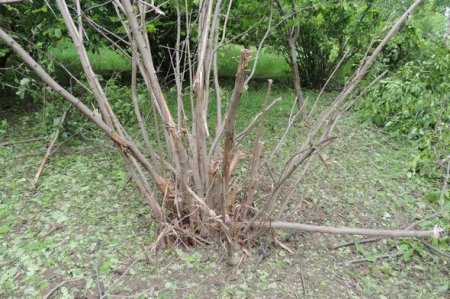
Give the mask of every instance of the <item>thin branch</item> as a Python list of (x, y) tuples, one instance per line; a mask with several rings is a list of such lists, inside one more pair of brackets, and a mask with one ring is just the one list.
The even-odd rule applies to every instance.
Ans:
[(357, 244), (364, 244), (368, 243), (377, 242), (381, 240), (382, 239), (377, 237), (375, 238), (370, 238), (359, 240), (355, 240), (347, 242), (336, 244), (331, 244), (327, 247), (331, 250), (334, 250), (345, 247), (351, 246)]
[(20, 3), (25, 1), (27, 2), (29, 1), (23, 0), (0, 0), (0, 5), (3, 4), (7, 4)]
[(319, 233), (340, 234), (360, 235), (369, 236), (375, 236), (387, 238), (399, 238), (403, 237), (426, 238), (440, 238), (444, 231), (442, 228), (438, 228), (428, 231), (399, 230), (377, 229), (352, 228), (346, 227), (319, 226), (317, 225), (296, 223), (279, 221), (277, 222), (259, 222), (257, 221), (253, 223), (252, 227), (259, 228), (257, 227), (290, 230), (295, 230)]
[(47, 137), (37, 137), (35, 138), (28, 139), (22, 140), (12, 141), (8, 141), (1, 143), (0, 142), (0, 146), (7, 146), (19, 144), (25, 143), (29, 143), (33, 142), (47, 139)]
[[(367, 243), (380, 241), (382, 239), (380, 238), (368, 238), (370, 239), (355, 240), (338, 244), (328, 245), (329, 249), (335, 250), (344, 247), (350, 246), (358, 243), (362, 244)], [(407, 230), (411, 230), (423, 223), (431, 219), (438, 217), (442, 215), (442, 211), (438, 211), (438, 212), (432, 214), (409, 225), (404, 229)]]
[(48, 292), (43, 297), (43, 299), (49, 299), (52, 294), (54, 293), (66, 284), (75, 280), (67, 279), (57, 285)]
[(283, 98), (279, 97), (274, 100), (268, 105), (261, 110), (252, 120), (248, 126), (236, 136), (236, 141), (239, 143), (247, 136), (251, 129), (253, 129), (260, 121), (269, 110)]
[[(373, 257), (376, 260), (386, 258), (392, 258), (397, 257), (402, 255), (402, 253), (391, 253), (387, 254), (383, 254), (377, 255)], [(349, 264), (366, 262), (369, 260), (366, 258), (359, 258), (361, 259), (356, 259), (339, 263), (340, 264)]]
[(421, 241), (423, 245), (424, 245), (429, 249), (434, 252), (447, 258), (450, 258), (450, 254), (442, 251), (437, 248), (433, 246), (429, 243), (423, 240)]
[(53, 153), (53, 149), (59, 137), (61, 130), (61, 128), (66, 118), (68, 112), (72, 106), (69, 106), (64, 112), (61, 118), (57, 129), (55, 132), (54, 136), (49, 145), (43, 159), (42, 160), (38, 169), (32, 182), (33, 186), (36, 187), (39, 179), (50, 156)]
[(241, 52), (241, 57), (240, 62), (236, 76), (234, 89), (230, 101), (230, 105), (227, 117), (224, 123), (225, 125), (225, 140), (223, 158), (223, 163), (224, 163), (222, 176), (223, 180), (223, 185), (224, 207), (228, 207), (228, 194), (230, 171), (230, 161), (229, 157), (232, 156), (232, 152), (234, 147), (235, 137), (235, 121), (237, 110), (241, 97), (242, 92), (244, 87), (245, 79), (245, 73), (249, 60), (251, 56), (251, 51), (247, 49), (243, 49)]

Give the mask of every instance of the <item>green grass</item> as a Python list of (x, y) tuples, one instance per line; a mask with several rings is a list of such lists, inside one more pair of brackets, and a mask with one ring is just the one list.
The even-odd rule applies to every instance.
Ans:
[[(295, 252), (290, 254), (272, 244), (271, 239), (263, 240), (264, 246), (251, 249), (252, 254), (238, 270), (226, 266), (226, 252), (221, 245), (185, 250), (164, 250), (153, 256), (148, 250), (157, 233), (147, 205), (138, 195), (117, 153), (100, 140), (88, 141), (69, 138), (50, 160), (36, 190), (30, 183), (45, 151), (46, 141), (0, 147), (0, 280), (0, 298), (38, 298), (66, 279), (71, 279), (54, 294), (54, 298), (99, 297), (98, 291), (119, 297), (146, 298), (270, 298), (302, 297), (351, 298), (445, 298), (448, 285), (448, 261), (420, 247), (412, 255), (369, 262), (345, 264), (352, 259), (369, 258), (379, 254), (397, 253), (399, 247), (419, 245), (411, 240), (390, 240), (332, 251), (326, 245), (357, 238), (325, 235), (275, 233), (277, 237)], [(328, 225), (399, 228), (432, 213), (437, 207), (427, 201), (426, 195), (438, 188), (438, 183), (408, 174), (408, 160), (414, 151), (409, 145), (390, 138), (371, 127), (363, 127), (357, 117), (349, 116), (336, 129), (337, 141), (324, 151), (321, 159), (315, 159), (306, 179), (299, 187), (295, 204), (291, 206), (289, 220)], [(276, 144), (287, 118), (292, 102), (293, 90), (274, 89), (273, 97), (281, 96), (285, 99), (269, 113), (263, 133), (266, 153)], [(1, 126), (0, 140), (21, 140), (37, 134), (36, 115), (16, 112), (12, 115), (1, 115), (10, 122)], [(238, 130), (246, 125), (262, 106), (265, 89), (250, 87), (243, 97), (238, 113)], [(281, 151), (274, 173), (296, 148), (302, 126), (296, 125), (290, 140)], [(423, 229), (431, 229), (432, 223), (424, 223)], [(329, 94), (324, 97), (324, 102), (331, 100)], [(263, 252), (270, 254), (261, 260)], [(295, 209), (302, 202), (300, 209)]]
[[(107, 47), (103, 47), (93, 52), (89, 52), (88, 54), (93, 70), (102, 74), (110, 74), (114, 72), (131, 72), (131, 64), (129, 60), (118, 52)], [(75, 73), (82, 71), (82, 68), (77, 55), (76, 50), (72, 44), (63, 44), (56, 48), (49, 49), (49, 54), (53, 56), (70, 70)]]
[[(89, 57), (92, 63), (93, 70), (102, 75), (107, 75), (115, 72), (126, 73), (131, 71), (131, 65), (129, 60), (115, 51), (106, 47), (98, 49), (95, 53), (90, 52)], [(284, 58), (265, 49), (262, 52), (259, 58), (254, 78), (260, 79), (288, 80), (290, 76), (290, 69)], [(219, 76), (223, 78), (233, 78), (235, 75), (240, 55), (241, 46), (234, 45), (222, 47), (218, 54)], [(71, 71), (76, 73), (81, 71), (81, 66), (78, 60), (75, 48), (70, 44), (66, 44), (49, 50), (49, 54), (54, 56), (57, 60), (64, 64)], [(253, 67), (253, 59), (249, 65)], [(256, 49), (252, 49), (255, 54), (256, 56)]]
[[(290, 78), (290, 68), (285, 59), (281, 56), (271, 52), (267, 49), (263, 49), (260, 54), (254, 76), (255, 79), (264, 79), (285, 80)], [(230, 45), (222, 48), (218, 54), (218, 60), (219, 76), (226, 78), (231, 78), (235, 76), (240, 56), (240, 52), (243, 47), (235, 45)], [(253, 56), (252, 60), (250, 61), (249, 68), (252, 69), (255, 61), (257, 49), (252, 48)]]

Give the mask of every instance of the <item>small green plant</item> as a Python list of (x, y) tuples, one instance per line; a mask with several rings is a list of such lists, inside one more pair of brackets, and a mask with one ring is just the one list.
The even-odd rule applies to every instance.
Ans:
[(2, 138), (6, 136), (7, 130), (9, 126), (8, 120), (4, 119), (0, 122), (0, 137)]

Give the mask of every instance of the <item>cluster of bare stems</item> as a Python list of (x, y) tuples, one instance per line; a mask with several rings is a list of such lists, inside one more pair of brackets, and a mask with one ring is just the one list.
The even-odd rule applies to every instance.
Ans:
[[(232, 1), (200, 0), (197, 8), (183, 4), (185, 11), (181, 10), (180, 0), (176, 1), (178, 31), (176, 45), (172, 52), (177, 98), (176, 116), (169, 109), (167, 99), (157, 75), (146, 30), (147, 16), (164, 14), (153, 2), (143, 1), (115, 0), (108, 4), (114, 7), (126, 33), (126, 38), (121, 37), (121, 43), (129, 46), (125, 49), (119, 49), (132, 58), (132, 100), (141, 135), (139, 140), (133, 139), (118, 119), (102, 86), (93, 70), (83, 43), (86, 32), (83, 24), (88, 24), (101, 33), (115, 46), (119, 45), (103, 27), (84, 15), (79, 0), (70, 10), (65, 0), (55, 0), (78, 54), (90, 91), (94, 95), (98, 109), (90, 110), (82, 98), (76, 97), (59, 84), (9, 35), (0, 28), (0, 36), (41, 79), (106, 133), (120, 153), (131, 176), (143, 196), (147, 200), (159, 229), (156, 244), (168, 246), (182, 244), (205, 244), (218, 239), (227, 241), (230, 258), (241, 251), (243, 244), (250, 244), (257, 236), (271, 228), (304, 230), (314, 232), (381, 236), (386, 237), (438, 237), (439, 231), (388, 230), (341, 228), (284, 222), (287, 210), (296, 204), (296, 187), (306, 174), (311, 159), (334, 140), (333, 130), (339, 120), (364, 91), (357, 94), (357, 87), (387, 43), (422, 1), (416, 0), (404, 13), (376, 46), (368, 50), (352, 77), (330, 105), (323, 110), (318, 118), (303, 128), (306, 138), (299, 143), (298, 149), (285, 163), (280, 173), (276, 174), (270, 168), (289, 130), (294, 130), (293, 122), (309, 119), (304, 110), (304, 102), (292, 111), (285, 133), (276, 147), (267, 157), (263, 157), (264, 137), (261, 130), (266, 112), (280, 99), (271, 100), (271, 81), (269, 81), (265, 105), (242, 132), (235, 132), (236, 114), (244, 88), (249, 82), (254, 72), (246, 73), (252, 54), (250, 50), (242, 49), (232, 94), (223, 106), (218, 74), (217, 51), (223, 44)], [(154, 114), (152, 125), (156, 128), (156, 141), (151, 140), (137, 97), (137, 81), (145, 84)], [(211, 81), (214, 85), (217, 121), (212, 131), (207, 125), (207, 114), (212, 90)], [(256, 131), (252, 148), (246, 152), (240, 144), (252, 131)], [(258, 183), (269, 171), (272, 178), (270, 190), (261, 190)], [(249, 165), (245, 177), (234, 175), (237, 169), (245, 164)], [(291, 46), (299, 32), (287, 32), (287, 41)], [(198, 42), (194, 45), (190, 43), (193, 30), (197, 31)], [(192, 20), (191, 9), (198, 9), (198, 19)], [(297, 97), (301, 96), (300, 84), (296, 81)], [(316, 109), (321, 92), (310, 110)], [(272, 28), (270, 18), (266, 36)], [(262, 41), (256, 55), (256, 59), (262, 46)], [(186, 111), (192, 111), (192, 115), (186, 115)], [(182, 29), (186, 36), (182, 40)], [(185, 101), (187, 91), (189, 100)], [(183, 22), (187, 28), (181, 28)]]

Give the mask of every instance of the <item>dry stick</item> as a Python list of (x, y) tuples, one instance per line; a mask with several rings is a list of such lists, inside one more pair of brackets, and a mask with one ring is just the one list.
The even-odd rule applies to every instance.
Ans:
[[(381, 238), (370, 238), (368, 239), (356, 240), (342, 243), (338, 244), (329, 245), (328, 248), (332, 250), (335, 250), (344, 247), (350, 246), (359, 243), (363, 244), (365, 243), (376, 242), (381, 240)], [(439, 211), (435, 213), (413, 223), (406, 227), (405, 230), (411, 230), (419, 225), (424, 222), (442, 215), (442, 211)]]
[(245, 71), (251, 56), (251, 51), (247, 49), (243, 49), (241, 52), (241, 57), (236, 76), (234, 89), (230, 100), (230, 104), (227, 117), (225, 121), (225, 140), (223, 158), (223, 170), (222, 174), (223, 184), (223, 202), (224, 212), (228, 213), (229, 203), (228, 195), (230, 171), (230, 157), (232, 155), (235, 139), (235, 121), (237, 110), (241, 97), (244, 86), (245, 78)]
[(383, 239), (380, 238), (378, 237), (374, 238), (370, 238), (359, 240), (355, 240), (347, 242), (336, 244), (330, 244), (327, 249), (334, 250), (345, 247), (351, 246), (357, 244), (364, 244), (373, 242), (377, 242)]
[(0, 142), (0, 146), (8, 146), (12, 145), (25, 143), (29, 143), (33, 142), (47, 139), (47, 137), (35, 137), (37, 138), (25, 139), (26, 140), (9, 141), (1, 143)]
[[(266, 219), (270, 218), (274, 211), (274, 207), (281, 188), (291, 175), (295, 169), (293, 169), (289, 175), (284, 177), (282, 176), (273, 187), (268, 199), (265, 204), (265, 205), (247, 224), (244, 230), (245, 232), (249, 230), (253, 225), (256, 220), (260, 217), (265, 215)], [(292, 164), (296, 168), (301, 165), (309, 165), (308, 161), (313, 156), (335, 139), (332, 135), (331, 137), (321, 139), (315, 144), (309, 144), (307, 148), (298, 152), (291, 157), (286, 164), (285, 169), (289, 164), (289, 163), (297, 157), (301, 157)], [(259, 223), (265, 223), (260, 221)], [(264, 214), (267, 213), (267, 215)]]
[(429, 243), (423, 240), (421, 242), (429, 249), (436, 253), (445, 257), (450, 258), (450, 254), (442, 251), (433, 246)]
[[(376, 260), (386, 258), (392, 258), (403, 255), (401, 254), (403, 253), (394, 253), (390, 254), (382, 254), (374, 256), (375, 261)], [(366, 258), (359, 258), (361, 259), (356, 259), (339, 263), (337, 264), (350, 264), (357, 263), (366, 262), (369, 260)]]
[[(263, 38), (259, 44), (254, 61), (254, 64), (251, 73), (247, 78), (244, 84), (244, 86), (248, 84), (254, 74), (256, 69), (256, 65), (265, 40), (266, 40), (269, 35), (270, 31), (279, 26), (283, 21), (281, 21), (272, 27), (270, 24)], [(218, 146), (221, 139), (221, 137), (225, 128), (225, 124), (223, 122), (222, 126), (219, 126), (214, 140), (210, 148), (208, 156), (209, 157), (209, 161), (212, 161), (216, 156), (217, 158), (218, 150)], [(215, 50), (216, 51), (220, 48), (223, 42), (223, 40), (222, 40)], [(271, 12), (270, 21), (271, 23), (272, 21), (272, 14)], [(225, 119), (229, 116), (227, 115), (226, 114)], [(234, 39), (232, 39), (227, 42), (230, 42)], [(230, 1), (230, 5), (231, 3), (233, 1)]]
[[(214, 51), (213, 56), (213, 69), (214, 87), (216, 95), (216, 119), (217, 117), (216, 126), (216, 133), (215, 131), (216, 137), (220, 132), (220, 128), (222, 125), (222, 108), (221, 91), (219, 81), (218, 63), (217, 58), (217, 51)], [(216, 42), (217, 44), (218, 34), (218, 26), (216, 30), (217, 31), (215, 44)]]
[(84, 30), (83, 29), (82, 12), (80, 0), (75, 0), (77, 12), (78, 26), (78, 32), (80, 39), (81, 42), (83, 42), (83, 34)]
[(239, 143), (247, 136), (251, 129), (253, 129), (257, 123), (261, 120), (272, 107), (280, 101), (283, 99), (280, 97), (274, 100), (268, 105), (262, 108), (264, 109), (258, 113), (252, 120), (248, 126), (236, 136), (236, 142)]
[[(340, 248), (353, 245), (357, 243), (361, 243), (376, 242), (382, 239), (378, 238), (369, 238), (371, 239), (367, 239), (351, 241), (339, 244), (330, 245), (329, 248), (330, 249), (334, 250)], [(424, 222), (437, 217), (441, 216), (444, 212), (441, 210), (431, 215), (424, 218), (413, 223), (406, 228), (406, 230), (412, 229), (417, 226)], [(424, 241), (422, 241), (423, 244), (431, 250), (437, 253), (447, 257), (450, 257), (450, 255), (446, 253), (441, 251), (430, 244)], [(444, 183), (443, 192), (446, 188), (446, 179)], [(448, 172), (450, 170), (447, 170), (447, 174)]]
[(50, 156), (53, 153), (53, 149), (59, 137), (61, 130), (61, 128), (64, 122), (68, 112), (72, 106), (69, 106), (64, 112), (59, 122), (57, 130), (56, 130), (53, 138), (51, 141), (43, 158), (38, 169), (32, 182), (33, 186), (36, 187), (39, 179)]
[[(135, 42), (131, 33), (131, 29), (128, 27), (128, 23), (123, 20), (121, 15), (119, 9), (120, 2), (117, 1), (113, 3), (118, 17), (119, 17), (128, 37), (131, 42), (133, 52), (134, 50), (137, 53), (132, 53), (131, 60), (134, 54), (137, 56), (138, 54)], [(160, 154), (162, 151), (159, 128), (159, 124), (157, 120), (157, 110), (160, 111), (159, 107), (155, 101), (151, 101), (151, 111), (153, 112), (155, 127), (156, 136), (159, 152)], [(147, 87), (148, 94), (151, 99), (154, 99), (155, 97), (150, 85), (148, 75), (145, 70), (145, 68), (142, 64), (140, 59), (137, 59), (136, 61), (139, 71), (142, 76)], [(158, 155), (153, 151), (156, 158), (161, 164), (160, 168), (154, 167), (158, 170), (164, 169), (164, 167), (172, 168), (172, 166), (166, 161), (161, 158), (161, 155)], [(145, 14), (141, 12), (141, 26), (145, 26)], [(125, 50), (119, 46), (116, 47), (125, 55), (129, 56)], [(111, 41), (107, 34), (103, 36), (108, 40)], [(144, 122), (148, 119), (148, 114)]]
[(60, 283), (53, 288), (46, 294), (43, 297), (43, 299), (47, 299), (50, 298), (51, 295), (66, 284), (75, 280), (68, 279), (66, 280), (65, 280)]
[(358, 94), (356, 98), (349, 103), (346, 107), (345, 106), (339, 116), (340, 117), (346, 112), (357, 102), (370, 91), (373, 86), (379, 82), (388, 72), (388, 70), (386, 70), (383, 72), (378, 76), (371, 82)]
[(339, 106), (348, 98), (368, 72), (375, 61), (389, 41), (401, 28), (408, 18), (423, 0), (416, 0), (404, 13), (397, 21), (374, 50), (371, 55), (361, 61), (360, 65), (354, 74), (349, 84), (347, 84), (331, 105), (323, 112), (310, 134), (311, 137), (314, 137), (327, 122), (331, 118), (332, 118)]
[[(114, 3), (123, 10), (127, 17), (128, 22), (124, 22), (124, 27), (127, 28), (129, 23), (128, 33), (130, 31), (136, 43), (142, 59), (138, 65), (143, 76), (152, 100), (152, 106), (156, 107), (161, 117), (164, 124), (163, 130), (170, 159), (178, 173), (181, 168), (185, 170), (189, 169), (187, 153), (185, 148), (180, 138), (178, 129), (168, 108), (167, 103), (156, 75), (150, 48), (149, 40), (147, 35), (143, 33), (143, 23), (139, 25), (135, 16), (130, 2), (126, 0), (122, 0), (120, 4), (119, 0)], [(166, 185), (160, 185), (160, 191), (164, 192)], [(175, 190), (171, 187), (169, 192), (173, 195)], [(155, 120), (157, 126), (156, 116), (156, 112), (154, 112)], [(141, 14), (143, 20), (146, 14)], [(183, 181), (182, 184), (185, 185), (188, 183)], [(175, 185), (174, 187), (179, 187)]]
[(10, 4), (23, 2), (25, 0), (0, 0), (0, 5), (3, 4)]
[(442, 228), (438, 228), (428, 231), (399, 230), (377, 229), (352, 228), (344, 227), (321, 226), (317, 225), (296, 223), (279, 221), (275, 222), (261, 222), (257, 221), (252, 224), (252, 227), (258, 228), (257, 227), (278, 229), (295, 230), (319, 233), (340, 234), (362, 235), (367, 236), (377, 236), (387, 238), (400, 238), (404, 237), (425, 238), (439, 238), (444, 231)]

